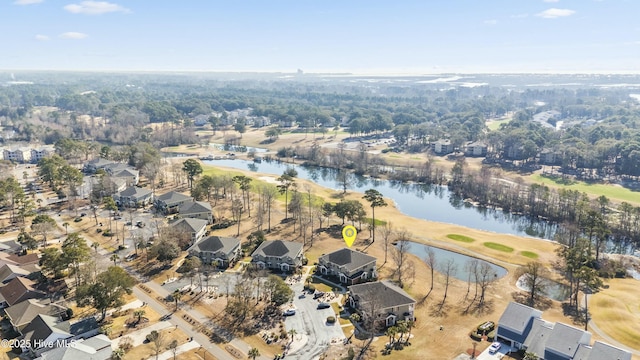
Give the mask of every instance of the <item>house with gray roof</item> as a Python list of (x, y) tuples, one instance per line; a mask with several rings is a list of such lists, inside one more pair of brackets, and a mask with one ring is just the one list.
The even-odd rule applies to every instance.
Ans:
[[(525, 305), (511, 302), (499, 320), (495, 341), (506, 343), (517, 350), (521, 349), (537, 355), (540, 359), (551, 360), (592, 360), (609, 359), (630, 360), (632, 354), (625, 350), (597, 341), (591, 346), (591, 333), (562, 323), (548, 322), (541, 318), (541, 312)], [(523, 337), (524, 341), (519, 341)]]
[(197, 201), (193, 200), (189, 202), (186, 202), (179, 206), (178, 213), (179, 218), (193, 218), (206, 220), (209, 224), (213, 223), (212, 208), (209, 202)]
[(108, 165), (114, 164), (114, 161), (109, 160), (101, 158), (95, 158), (85, 163), (83, 167), (83, 171), (86, 173), (95, 173), (98, 169), (103, 169)]
[(175, 221), (170, 224), (171, 227), (181, 232), (188, 233), (191, 239), (191, 245), (201, 240), (206, 234), (207, 220), (198, 219), (192, 218), (183, 218)]
[(24, 277), (16, 277), (7, 283), (4, 287), (0, 288), (0, 307), (12, 306), (23, 301), (30, 299), (39, 299), (47, 297), (44, 292), (37, 290), (33, 287), (34, 282)]
[(365, 321), (374, 317), (374, 321), (378, 327), (383, 328), (395, 325), (398, 320), (413, 320), (416, 301), (412, 297), (399, 287), (386, 280), (353, 285), (348, 288), (348, 302), (350, 306), (360, 314)]
[(31, 272), (19, 266), (14, 265), (6, 263), (0, 267), (0, 283), (4, 284), (17, 277), (27, 277)]
[(215, 264), (220, 268), (224, 268), (228, 267), (240, 258), (241, 248), (241, 244), (239, 238), (230, 237), (210, 236), (194, 244), (188, 251), (190, 255), (200, 258), (203, 264)]
[(544, 358), (548, 360), (568, 360), (573, 359), (580, 345), (590, 345), (591, 335), (589, 332), (561, 323), (556, 323), (546, 341), (545, 345)]
[(500, 318), (498, 324), (496, 335), (496, 339), (502, 342), (506, 343), (515, 348), (520, 349), (525, 340), (529, 334), (533, 325), (533, 319), (542, 317), (542, 312), (538, 310), (522, 304), (514, 302), (510, 302)]
[(178, 213), (179, 207), (183, 204), (187, 202), (192, 202), (194, 198), (175, 191), (170, 191), (170, 192), (157, 196), (154, 200), (154, 205), (156, 209), (166, 215), (171, 214)]
[(37, 315), (47, 315), (59, 318), (67, 309), (61, 306), (51, 303), (47, 300), (42, 300), (28, 299), (5, 309), (5, 312), (13, 328), (17, 332), (21, 332)]
[(22, 334), (26, 345), (22, 350), (30, 353), (35, 356), (39, 356), (43, 353), (59, 347), (66, 347), (73, 340), (92, 337), (98, 334), (99, 325), (94, 317), (89, 317), (73, 323), (69, 321), (61, 321), (56, 317), (41, 314), (36, 316), (31, 323), (24, 328)]
[(139, 171), (131, 168), (124, 168), (126, 169), (119, 170), (112, 173), (110, 177), (113, 179), (113, 178), (122, 179), (126, 182), (127, 186), (134, 186), (138, 184), (139, 180)]
[(581, 345), (575, 355), (573, 359), (576, 360), (599, 360), (603, 359), (624, 360), (632, 360), (632, 355), (630, 352), (613, 346), (599, 341), (597, 341), (591, 346)]
[(112, 353), (111, 341), (106, 335), (100, 334), (86, 339), (82, 339), (72, 342), (67, 346), (59, 347), (43, 353), (37, 358), (34, 360), (75, 360), (79, 359), (102, 360), (107, 360), (111, 359)]
[(302, 265), (303, 251), (303, 245), (300, 243), (281, 240), (277, 240), (273, 241), (263, 241), (253, 253), (251, 263), (255, 266), (259, 268), (276, 269), (285, 272), (291, 272)]
[(335, 277), (341, 283), (351, 285), (375, 279), (377, 277), (376, 266), (376, 258), (359, 251), (350, 249), (346, 247), (321, 256), (318, 260), (318, 265), (316, 269), (317, 274), (328, 277)]
[(130, 186), (124, 190), (117, 193), (114, 197), (115, 202), (118, 206), (129, 207), (141, 207), (146, 205), (152, 203), (153, 199), (153, 194), (151, 190), (145, 188), (141, 188), (134, 186)]

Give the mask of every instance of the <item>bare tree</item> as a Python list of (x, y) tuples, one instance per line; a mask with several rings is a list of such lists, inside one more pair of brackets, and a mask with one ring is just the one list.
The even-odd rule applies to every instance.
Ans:
[(545, 279), (548, 275), (548, 272), (542, 263), (535, 261), (527, 263), (523, 268), (521, 268), (518, 273), (523, 281), (524, 286), (528, 292), (528, 306), (534, 306), (537, 299), (546, 293), (546, 284)]
[(493, 269), (489, 263), (481, 262), (478, 268), (478, 276), (477, 283), (480, 288), (481, 292), (478, 306), (480, 307), (484, 305), (486, 292), (489, 288), (495, 281), (497, 278), (497, 273)]
[(409, 259), (409, 251), (410, 247), (409, 234), (407, 230), (403, 229), (398, 234), (398, 242), (396, 246), (392, 248), (392, 257), (395, 264), (394, 275), (396, 276), (399, 286), (403, 287), (406, 281), (412, 276), (413, 271), (413, 263)]
[(391, 222), (387, 222), (383, 225), (382, 225), (379, 231), (382, 238), (383, 239), (382, 246), (384, 250), (384, 261), (382, 265), (380, 267), (384, 266), (387, 262), (387, 258), (388, 252), (392, 237), (393, 231), (392, 225)]
[[(430, 288), (428, 292), (425, 296), (424, 298), (427, 299), (431, 293), (434, 287), (434, 269), (436, 268), (437, 264), (437, 260), (435, 254), (435, 253), (431, 247), (426, 247), (426, 256), (424, 259), (425, 262), (430, 269), (431, 281)], [(446, 290), (445, 293), (446, 295)]]
[(440, 305), (440, 309), (444, 306), (447, 296), (451, 277), (456, 275), (457, 267), (453, 259), (447, 259), (440, 265), (441, 272), (445, 278), (445, 289), (443, 299)]
[(267, 228), (268, 226), (267, 232), (271, 232), (271, 212), (272, 206), (275, 200), (276, 195), (278, 194), (278, 190), (276, 187), (269, 185), (264, 185), (259, 188), (260, 200), (263, 204), (264, 211), (266, 212), (267, 218)]
[(474, 299), (472, 300), (475, 300), (477, 296), (477, 268), (479, 263), (477, 259), (469, 259), (465, 264), (465, 269), (467, 273), (468, 277), (467, 282), (467, 291), (465, 295), (465, 300), (467, 299), (470, 291), (471, 281), (472, 283), (472, 277), (474, 277), (475, 289)]
[(164, 332), (160, 331), (156, 331), (154, 330), (147, 336), (150, 341), (152, 344), (152, 348), (154, 352), (156, 360), (157, 360), (162, 350), (164, 350), (165, 344), (166, 341)]

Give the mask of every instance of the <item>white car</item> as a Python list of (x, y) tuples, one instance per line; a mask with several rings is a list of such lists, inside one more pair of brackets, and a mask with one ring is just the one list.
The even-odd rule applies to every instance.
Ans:
[(489, 349), (489, 353), (491, 354), (495, 354), (501, 347), (501, 343), (499, 342), (494, 342), (490, 345)]
[(283, 316), (290, 316), (295, 315), (296, 312), (295, 309), (289, 309), (283, 312)]

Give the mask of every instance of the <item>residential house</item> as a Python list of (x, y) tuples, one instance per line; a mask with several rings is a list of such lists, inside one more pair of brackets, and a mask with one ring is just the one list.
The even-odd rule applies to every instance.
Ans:
[(55, 153), (55, 149), (54, 146), (48, 145), (50, 146), (45, 146), (38, 148), (31, 149), (31, 163), (37, 164), (38, 163), (44, 158), (48, 157)]
[(83, 167), (83, 171), (86, 173), (95, 173), (96, 171), (100, 169), (104, 170), (104, 168), (108, 165), (114, 164), (114, 161), (109, 160), (101, 158), (97, 158), (89, 161), (85, 163)]
[(5, 284), (11, 280), (17, 277), (27, 277), (31, 272), (19, 266), (14, 265), (6, 263), (0, 267), (0, 283)]
[(562, 323), (556, 323), (545, 343), (544, 359), (551, 360), (572, 360), (580, 345), (590, 345), (591, 333)]
[(201, 114), (194, 117), (194, 125), (197, 126), (203, 126), (209, 123), (209, 115), (205, 115)]
[(86, 339), (82, 339), (72, 342), (67, 346), (59, 347), (43, 353), (37, 358), (34, 360), (75, 360), (79, 359), (102, 360), (108, 360), (112, 359), (112, 342), (106, 335), (100, 334)]
[(216, 263), (218, 267), (224, 268), (229, 266), (239, 259), (241, 251), (240, 240), (233, 237), (210, 236), (195, 243), (189, 250), (189, 254), (193, 256), (199, 257), (204, 264), (209, 264)]
[(539, 153), (539, 163), (545, 165), (559, 165), (561, 159), (561, 155), (555, 151), (550, 149), (545, 149)]
[(454, 150), (454, 146), (449, 139), (442, 139), (433, 143), (432, 148), (435, 153), (439, 155), (444, 155), (452, 153)]
[(51, 303), (47, 300), (28, 299), (5, 309), (6, 314), (15, 331), (20, 333), (37, 315), (46, 315), (55, 317), (60, 319), (67, 309), (61, 306)]
[(172, 191), (167, 193), (160, 195), (155, 198), (154, 203), (156, 209), (166, 215), (171, 214), (177, 213), (181, 205), (187, 202), (192, 202), (193, 198), (178, 192)]
[(181, 232), (189, 233), (191, 240), (191, 245), (201, 240), (204, 236), (206, 232), (206, 228), (208, 223), (207, 220), (188, 218), (182, 218), (170, 224), (171, 227)]
[(251, 262), (259, 268), (278, 269), (284, 272), (288, 272), (293, 271), (302, 265), (303, 251), (303, 246), (301, 243), (279, 240), (273, 241), (263, 241), (253, 253)]
[(358, 251), (347, 248), (342, 248), (331, 253), (323, 255), (318, 259), (317, 273), (323, 276), (332, 276), (337, 278), (340, 283), (351, 285), (371, 280), (377, 278), (376, 267), (376, 258)]
[(495, 338), (500, 341), (508, 344), (516, 349), (520, 349), (525, 340), (529, 334), (533, 325), (533, 319), (542, 317), (542, 312), (522, 304), (514, 302), (510, 302), (506, 309), (503, 313), (499, 320)]
[(139, 171), (131, 168), (126, 168), (120, 170), (114, 171), (110, 176), (111, 179), (123, 179), (127, 186), (134, 186), (138, 184), (139, 180)]
[(372, 317), (377, 326), (384, 327), (394, 326), (400, 320), (414, 320), (414, 312), (416, 301), (402, 289), (388, 281), (378, 281), (354, 285), (350, 286), (348, 292), (349, 305), (359, 313), (365, 322)]
[(22, 333), (25, 345), (22, 350), (35, 356), (39, 356), (46, 351), (50, 351), (55, 348), (66, 347), (72, 342), (81, 339), (89, 338), (98, 335), (99, 329), (99, 325), (95, 317), (89, 317), (73, 323), (69, 321), (61, 321), (56, 317), (42, 314), (36, 316), (31, 323), (24, 328)]
[(20, 147), (16, 148), (4, 148), (3, 153), (4, 160), (6, 160), (17, 163), (29, 163), (31, 160), (31, 149), (27, 147)]
[(0, 308), (11, 306), (29, 299), (39, 299), (47, 297), (44, 292), (37, 290), (33, 287), (34, 282), (24, 277), (16, 277), (8, 282), (4, 287), (0, 288)]
[(178, 213), (180, 218), (193, 218), (206, 220), (209, 224), (213, 224), (212, 208), (209, 202), (197, 201), (193, 200), (189, 202), (186, 202), (179, 206)]
[(122, 191), (121, 191), (114, 196), (114, 200), (118, 206), (131, 207), (140, 207), (152, 203), (153, 199), (153, 195), (152, 191), (148, 189), (131, 186)]
[(599, 360), (603, 359), (626, 360), (631, 360), (633, 355), (629, 352), (599, 341), (597, 341), (591, 346), (581, 345), (575, 355), (573, 359), (576, 360)]
[(39, 260), (40, 260), (39, 254), (33, 253), (23, 255), (14, 253), (11, 253), (3, 259), (8, 263), (17, 266), (30, 273), (30, 275), (34, 273), (40, 272)]
[(525, 305), (511, 302), (499, 320), (495, 340), (507, 343), (517, 350), (522, 349), (535, 354), (541, 359), (552, 360), (585, 360), (610, 359), (631, 360), (631, 352), (600, 342), (595, 342), (592, 347), (590, 344), (591, 336), (589, 332), (561, 323), (548, 322), (541, 318), (542, 312)]
[(486, 156), (488, 147), (485, 143), (481, 142), (471, 142), (465, 145), (465, 155), (468, 156), (475, 157), (479, 157)]
[(123, 163), (119, 163), (113, 162), (109, 164), (106, 164), (103, 168), (107, 174), (112, 175), (119, 172), (127, 169), (131, 169), (132, 168), (128, 165)]

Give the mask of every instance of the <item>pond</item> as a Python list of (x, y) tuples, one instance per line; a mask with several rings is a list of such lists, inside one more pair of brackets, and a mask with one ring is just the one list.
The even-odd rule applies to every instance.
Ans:
[[(375, 188), (388, 198), (393, 199), (397, 207), (402, 213), (416, 218), (445, 223), (449, 223), (492, 232), (551, 239), (555, 231), (555, 225), (542, 221), (529, 219), (525, 216), (512, 214), (503, 211), (481, 207), (476, 207), (451, 194), (446, 186), (383, 180), (354, 175), (349, 191), (363, 192), (371, 188)], [(236, 159), (224, 159), (222, 160), (205, 160), (205, 164), (239, 169), (279, 176), (288, 168), (294, 168), (298, 173), (298, 178), (310, 180), (321, 186), (339, 191), (340, 186), (337, 180), (337, 169), (301, 166), (274, 161), (257, 163), (249, 161)]]
[[(545, 291), (544, 296), (557, 301), (564, 301), (569, 298), (570, 290), (568, 286), (552, 280), (544, 278), (542, 281), (545, 287)], [(524, 275), (517, 280), (516, 285), (520, 289), (526, 291), (530, 291), (530, 289), (524, 281)]]
[(496, 274), (495, 278), (497, 279), (501, 278), (507, 274), (507, 270), (502, 267), (486, 261), (462, 254), (419, 243), (408, 241), (408, 252), (416, 256), (424, 262), (427, 255), (427, 250), (430, 249), (434, 252), (436, 259), (436, 265), (434, 269), (439, 272), (439, 267), (447, 261), (452, 260), (455, 265), (455, 270), (451, 275), (457, 279), (465, 281), (469, 280), (474, 281), (474, 276), (469, 277), (470, 273), (467, 269), (469, 261), (473, 260), (477, 260), (479, 264), (488, 264), (495, 273)]

